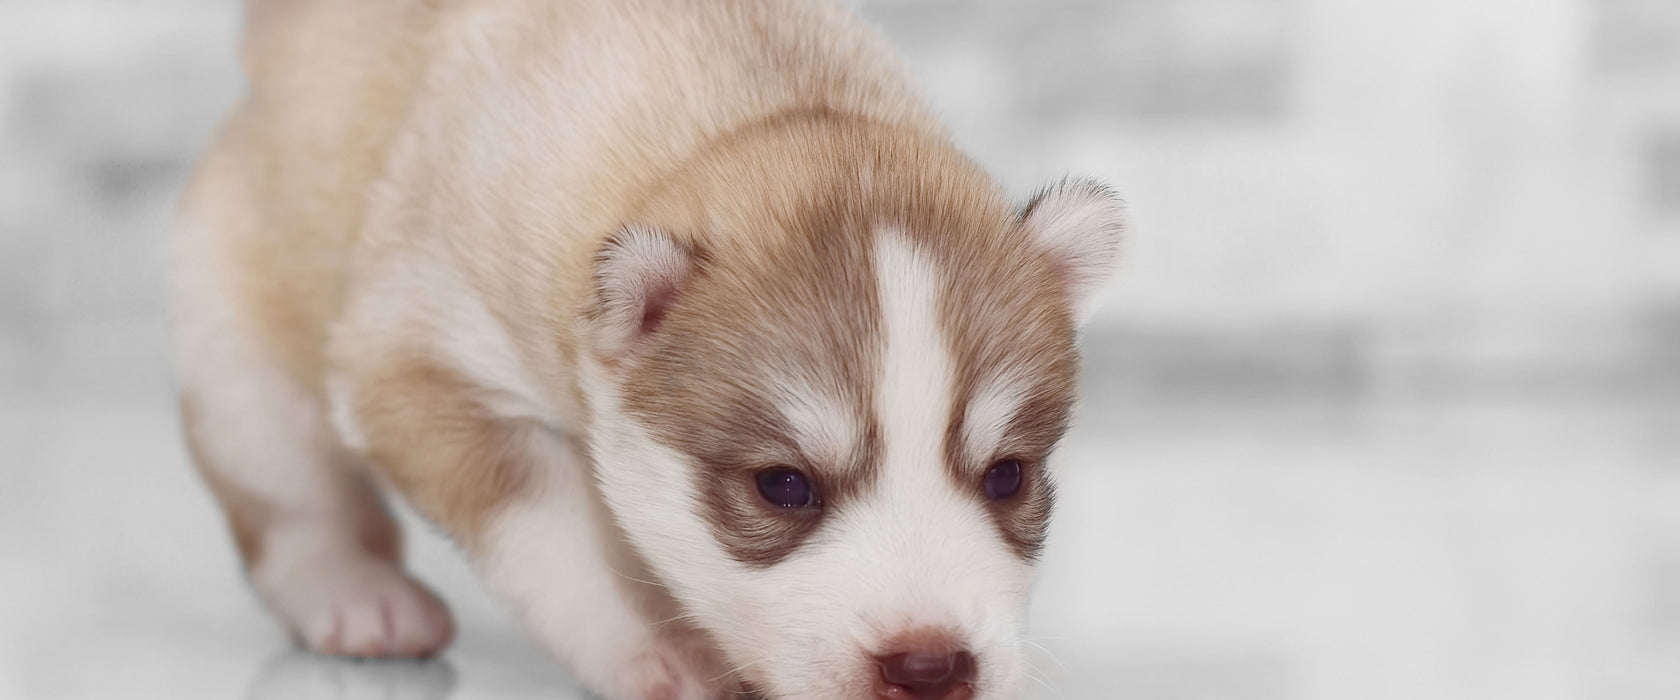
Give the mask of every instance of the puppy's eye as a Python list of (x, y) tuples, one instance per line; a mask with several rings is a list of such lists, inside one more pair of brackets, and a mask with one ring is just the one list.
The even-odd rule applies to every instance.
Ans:
[(1011, 497), (1019, 491), (1023, 479), (1021, 462), (1011, 459), (998, 461), (991, 465), (984, 478), (984, 489), (988, 497), (994, 499), (1002, 499)]
[(804, 508), (816, 505), (816, 494), (806, 476), (800, 471), (790, 468), (774, 468), (759, 472), (756, 476), (757, 487), (764, 499), (772, 505), (782, 508)]

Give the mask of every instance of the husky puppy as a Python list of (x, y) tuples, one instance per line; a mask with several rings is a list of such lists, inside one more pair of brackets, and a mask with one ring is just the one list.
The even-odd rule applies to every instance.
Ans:
[(435, 655), (451, 641), (454, 623), (441, 600), (402, 569), (400, 537), (379, 492), (391, 491), (456, 541), (491, 588), (590, 690), (616, 700), (707, 700), (744, 692), (775, 699), (1004, 699), (1020, 692), (1026, 601), (1054, 496), (1048, 460), (1075, 405), (1076, 327), (1115, 260), (1123, 213), (1107, 188), (1081, 180), (1052, 185), (1019, 209), (956, 147), (884, 43), (837, 4), (814, 0), (249, 0), (242, 63), (250, 84), (187, 191), (174, 241), (174, 330), (183, 423), (194, 461), (223, 507), (255, 590), (300, 644), (322, 653), (380, 657)]

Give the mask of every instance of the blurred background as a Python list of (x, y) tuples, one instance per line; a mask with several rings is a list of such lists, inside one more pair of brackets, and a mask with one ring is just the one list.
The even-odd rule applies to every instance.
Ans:
[[(1066, 172), (1104, 176), (1126, 195), (1134, 218), (1121, 278), (1086, 336), (1086, 407), (1059, 460), (1064, 493), (1034, 612), (1036, 697), (1102, 700), (1651, 699), (1680, 697), (1680, 4), (1672, 0), (869, 0), (852, 3), (899, 47), (961, 143), (1020, 196)], [(448, 545), (415, 527), (415, 567), (454, 604), (463, 632), (446, 659), (425, 664), (357, 664), (295, 654), (244, 588), (218, 514), (192, 474), (177, 438), (165, 342), (163, 247), (178, 187), (242, 86), (234, 58), (240, 8), (231, 0), (0, 0), (0, 698), (481, 698), (580, 697), (475, 584)]]

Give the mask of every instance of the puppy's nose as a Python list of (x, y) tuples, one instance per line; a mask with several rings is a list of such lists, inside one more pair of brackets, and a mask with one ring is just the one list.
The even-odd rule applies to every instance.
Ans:
[(906, 646), (893, 653), (876, 657), (881, 673), (877, 696), (887, 700), (968, 700), (972, 696), (976, 670), (975, 659), (971, 653), (947, 644), (926, 642)]

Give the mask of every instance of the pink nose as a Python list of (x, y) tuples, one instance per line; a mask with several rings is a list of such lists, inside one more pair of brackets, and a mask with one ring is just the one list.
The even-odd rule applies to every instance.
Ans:
[(900, 644), (890, 652), (875, 658), (880, 670), (880, 678), (876, 686), (878, 697), (887, 700), (967, 700), (972, 697), (977, 663), (971, 653), (958, 647), (947, 636), (917, 636)]

